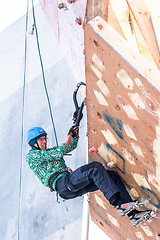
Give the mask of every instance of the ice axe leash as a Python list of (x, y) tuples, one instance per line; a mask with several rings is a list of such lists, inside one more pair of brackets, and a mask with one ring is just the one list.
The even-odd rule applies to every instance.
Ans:
[(81, 118), (82, 111), (85, 103), (84, 104), (85, 100), (83, 100), (83, 101), (80, 106), (81, 107), (79, 107), (77, 99), (77, 93), (81, 85), (87, 86), (86, 85), (85, 83), (81, 81), (81, 82), (78, 83), (75, 90), (74, 91), (73, 95), (73, 99), (76, 110), (77, 112), (78, 110), (78, 115), (76, 121), (75, 126), (78, 126), (80, 122)]

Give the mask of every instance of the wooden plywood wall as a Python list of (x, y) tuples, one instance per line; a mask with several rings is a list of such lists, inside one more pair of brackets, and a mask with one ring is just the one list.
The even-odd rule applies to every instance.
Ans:
[(157, 0), (153, 1), (149, 0), (105, 0), (98, 1), (88, 0), (87, 2), (86, 15), (86, 20), (87, 22), (97, 16), (101, 17), (107, 22), (124, 38), (135, 48), (135, 51), (139, 51), (139, 53), (143, 55), (150, 63), (160, 69), (160, 53), (159, 49), (160, 35), (158, 30), (160, 21), (159, 19), (160, 4)]
[[(101, 17), (97, 17), (87, 23), (85, 27), (86, 74), (87, 94), (88, 139), (89, 147), (95, 146), (98, 150), (98, 153), (89, 153), (89, 161), (99, 161), (104, 164), (111, 160), (115, 162), (117, 171), (130, 188), (134, 187), (146, 206), (151, 209), (160, 209), (160, 177), (159, 173), (160, 165), (160, 78), (160, 72), (131, 47), (126, 40), (122, 37), (108, 24)], [(90, 197), (91, 212), (92, 218), (112, 239), (136, 239), (155, 239), (155, 235), (159, 228), (159, 221), (158, 219), (147, 222), (135, 229), (130, 224), (127, 216), (123, 218), (119, 217), (116, 210), (111, 206), (100, 191), (95, 192), (97, 193), (92, 193)], [(148, 195), (151, 199), (148, 202)]]

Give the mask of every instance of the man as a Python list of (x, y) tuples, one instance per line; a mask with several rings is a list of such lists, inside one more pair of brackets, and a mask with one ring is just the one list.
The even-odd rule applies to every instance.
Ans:
[(58, 193), (61, 198), (66, 199), (72, 199), (76, 197), (81, 196), (86, 193), (95, 191), (100, 189), (110, 204), (116, 207), (120, 216), (128, 215), (130, 219), (132, 226), (136, 227), (137, 226), (144, 221), (152, 217), (149, 210), (140, 212), (134, 208), (139, 207), (140, 203), (132, 200), (125, 187), (121, 179), (117, 173), (113, 171), (106, 170), (100, 162), (92, 162), (81, 167), (73, 171), (68, 167), (63, 159), (64, 155), (74, 150), (77, 146), (78, 141), (79, 137), (79, 126), (73, 125), (69, 131), (65, 142), (58, 146), (51, 148), (47, 148), (47, 134), (43, 128), (39, 127), (35, 127), (30, 129), (27, 136), (28, 143), (31, 147), (31, 149), (27, 155), (26, 160), (30, 168), (36, 175), (45, 186)]

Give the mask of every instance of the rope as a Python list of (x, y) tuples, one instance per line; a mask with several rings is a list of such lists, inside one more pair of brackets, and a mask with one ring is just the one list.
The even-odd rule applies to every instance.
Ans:
[[(24, 113), (25, 97), (26, 79), (26, 71), (27, 53), (27, 40), (28, 22), (28, 14), (29, 4), (29, 0), (27, 0), (27, 7), (26, 18), (25, 37), (25, 44), (24, 63), (24, 71), (23, 82), (22, 101), (22, 122), (21, 141), (21, 161), (20, 165), (19, 188), (19, 194), (18, 213), (18, 240), (20, 240), (20, 229), (21, 211), (21, 203), (22, 185), (22, 171), (23, 153), (23, 148), (24, 130)], [(53, 117), (51, 109), (51, 106), (47, 89), (46, 84), (45, 78), (43, 65), (41, 55), (39, 44), (37, 27), (36, 24), (35, 17), (33, 0), (32, 1), (32, 8), (34, 23), (34, 25), (36, 33), (37, 44), (40, 61), (41, 65), (43, 80), (46, 94), (48, 102), (50, 113), (52, 123), (55, 136), (55, 138), (57, 146), (58, 146), (58, 142), (55, 127)]]
[(27, 51), (27, 37), (28, 21), (28, 12), (29, 4), (29, 0), (27, 0), (27, 6), (26, 21), (25, 38), (25, 45), (24, 68), (23, 84), (22, 99), (22, 123), (21, 140), (21, 156), (20, 171), (19, 192), (19, 197), (18, 214), (18, 240), (20, 240), (20, 228), (21, 212), (21, 201), (22, 185), (22, 169), (23, 153), (23, 146), (24, 130), (24, 110), (25, 98), (25, 94), (26, 78), (26, 67)]
[[(21, 141), (21, 161), (20, 165), (19, 188), (19, 194), (18, 213), (18, 240), (20, 240), (20, 230), (21, 212), (21, 203), (22, 185), (22, 171), (23, 153), (23, 148), (24, 130), (24, 115), (25, 97), (26, 79), (26, 71), (27, 53), (27, 40), (28, 22), (28, 18), (29, 4), (29, 0), (27, 0), (27, 7), (26, 18), (25, 37), (25, 41), (24, 60), (24, 72), (23, 81), (22, 100), (22, 122)], [(32, 1), (32, 11), (33, 13), (34, 25), (36, 33), (37, 44), (39, 55), (41, 65), (43, 80), (46, 94), (48, 102), (50, 113), (52, 123), (55, 136), (55, 138), (57, 146), (58, 146), (58, 142), (55, 127), (53, 117), (51, 109), (51, 106), (47, 89), (46, 84), (45, 78), (43, 65), (40, 50), (38, 37), (38, 33), (35, 18), (34, 7), (33, 0)]]
[(51, 106), (50, 102), (47, 88), (46, 83), (45, 77), (43, 64), (40, 50), (39, 40), (38, 35), (38, 31), (37, 29), (35, 16), (34, 5), (33, 0), (32, 1), (32, 9), (34, 24), (36, 35), (37, 45), (39, 56), (40, 61), (41, 65), (42, 75), (44, 86), (47, 98), (49, 108), (51, 120), (55, 136), (55, 138), (57, 146), (58, 146), (58, 142), (57, 137), (55, 126), (52, 113)]

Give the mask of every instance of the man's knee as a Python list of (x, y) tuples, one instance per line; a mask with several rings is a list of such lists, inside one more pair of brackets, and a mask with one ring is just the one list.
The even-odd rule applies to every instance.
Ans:
[(92, 169), (99, 169), (103, 167), (103, 165), (99, 162), (93, 161), (95, 162), (92, 162), (81, 167), (81, 172), (82, 172)]
[(117, 178), (117, 180), (121, 179), (120, 175), (115, 171), (111, 171), (109, 170), (107, 171), (111, 178), (116, 180)]
[(93, 162), (93, 168), (99, 169), (103, 168), (103, 167), (102, 163), (98, 162), (94, 161), (96, 162)]

